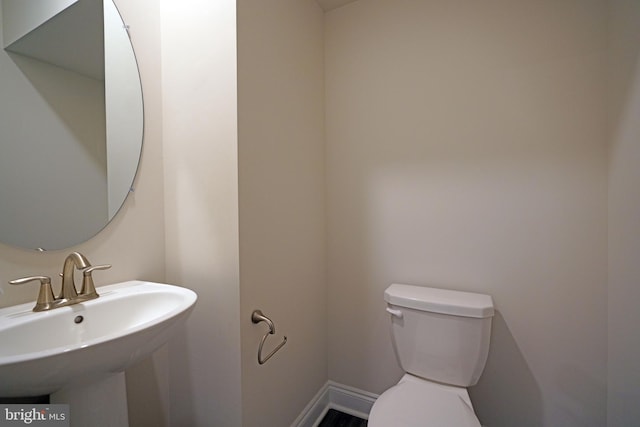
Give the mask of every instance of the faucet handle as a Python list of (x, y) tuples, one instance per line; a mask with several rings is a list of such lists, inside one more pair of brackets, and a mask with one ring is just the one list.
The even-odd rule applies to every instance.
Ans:
[(103, 265), (92, 266), (87, 268), (83, 270), (83, 280), (80, 295), (83, 299), (89, 299), (96, 298), (99, 296), (95, 288), (92, 276), (92, 272), (95, 270), (105, 270), (111, 268), (111, 264), (107, 264)]
[(35, 312), (47, 310), (54, 306), (55, 300), (51, 285), (51, 278), (47, 276), (30, 276), (9, 281), (8, 283), (12, 285), (20, 285), (34, 281), (40, 281), (41, 284), (36, 304), (33, 309)]

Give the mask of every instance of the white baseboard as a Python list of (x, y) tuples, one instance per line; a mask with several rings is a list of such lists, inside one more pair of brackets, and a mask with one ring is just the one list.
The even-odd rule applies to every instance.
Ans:
[(364, 419), (368, 419), (368, 415), (378, 395), (331, 381), (328, 381), (318, 392), (290, 427), (316, 427), (320, 422), (329, 409), (335, 409)]

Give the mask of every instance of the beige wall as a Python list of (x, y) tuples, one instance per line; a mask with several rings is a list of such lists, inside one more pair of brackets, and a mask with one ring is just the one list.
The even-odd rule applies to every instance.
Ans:
[(392, 351), (382, 293), (391, 282), (423, 284), (492, 294), (497, 308), (490, 355), (484, 376), (471, 393), (481, 421), (488, 426), (603, 426), (606, 421), (606, 259), (607, 255), (605, 83), (606, 5), (604, 1), (534, 2), (527, 3), (498, 0), (480, 2), (366, 0), (326, 13), (325, 34), (328, 211), (329, 377), (333, 380), (378, 393), (396, 382), (402, 374)]
[(214, 1), (196, 0), (180, 2), (162, 1), (163, 118), (165, 169), (166, 261), (167, 281), (189, 287), (198, 293), (199, 299), (183, 334), (179, 334), (169, 347), (171, 405), (169, 426), (241, 426), (240, 375), (240, 304), (238, 267), (237, 103), (236, 80), (236, 14), (235, 1)]
[[(323, 12), (313, 0), (243, 0), (238, 2), (238, 89), (240, 233), (240, 273), (241, 295), (243, 425), (248, 427), (288, 426), (327, 380), (324, 196), (323, 46)], [(265, 342), (265, 356), (287, 335), (288, 343), (263, 366), (257, 363), (257, 349), (267, 325), (253, 325), (250, 320), (253, 309), (260, 309), (275, 322), (277, 333)]]
[(635, 0), (614, 0), (609, 2), (611, 6), (609, 26), (610, 30), (609, 119), (610, 143), (609, 164), (609, 338), (608, 427), (622, 427), (637, 424), (640, 417), (640, 368), (638, 364), (640, 357), (640, 336), (637, 332), (637, 327), (640, 323), (640, 312), (637, 305), (640, 300), (640, 288), (637, 281), (640, 276), (640, 168), (640, 85), (640, 3)]

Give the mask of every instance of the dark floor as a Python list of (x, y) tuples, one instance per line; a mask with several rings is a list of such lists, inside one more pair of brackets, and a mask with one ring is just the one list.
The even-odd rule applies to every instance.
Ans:
[(321, 422), (317, 427), (367, 427), (367, 421), (363, 419), (347, 414), (338, 411), (333, 409), (329, 409), (329, 410)]

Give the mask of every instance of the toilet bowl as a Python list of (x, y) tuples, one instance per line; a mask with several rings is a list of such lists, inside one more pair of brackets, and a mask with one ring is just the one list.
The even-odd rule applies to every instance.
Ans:
[(385, 391), (375, 402), (369, 415), (368, 427), (481, 427), (480, 423), (474, 412), (469, 396), (465, 388), (443, 385), (415, 377), (409, 374), (405, 374), (398, 384)]
[(408, 285), (392, 284), (385, 292), (387, 311), (391, 314), (392, 334), (394, 349), (405, 374), (398, 383), (381, 394), (374, 404), (369, 415), (368, 427), (481, 427), (480, 422), (476, 416), (466, 388), (477, 383), (485, 365), (489, 347), (491, 320), (494, 313), (492, 298), (487, 295)]

